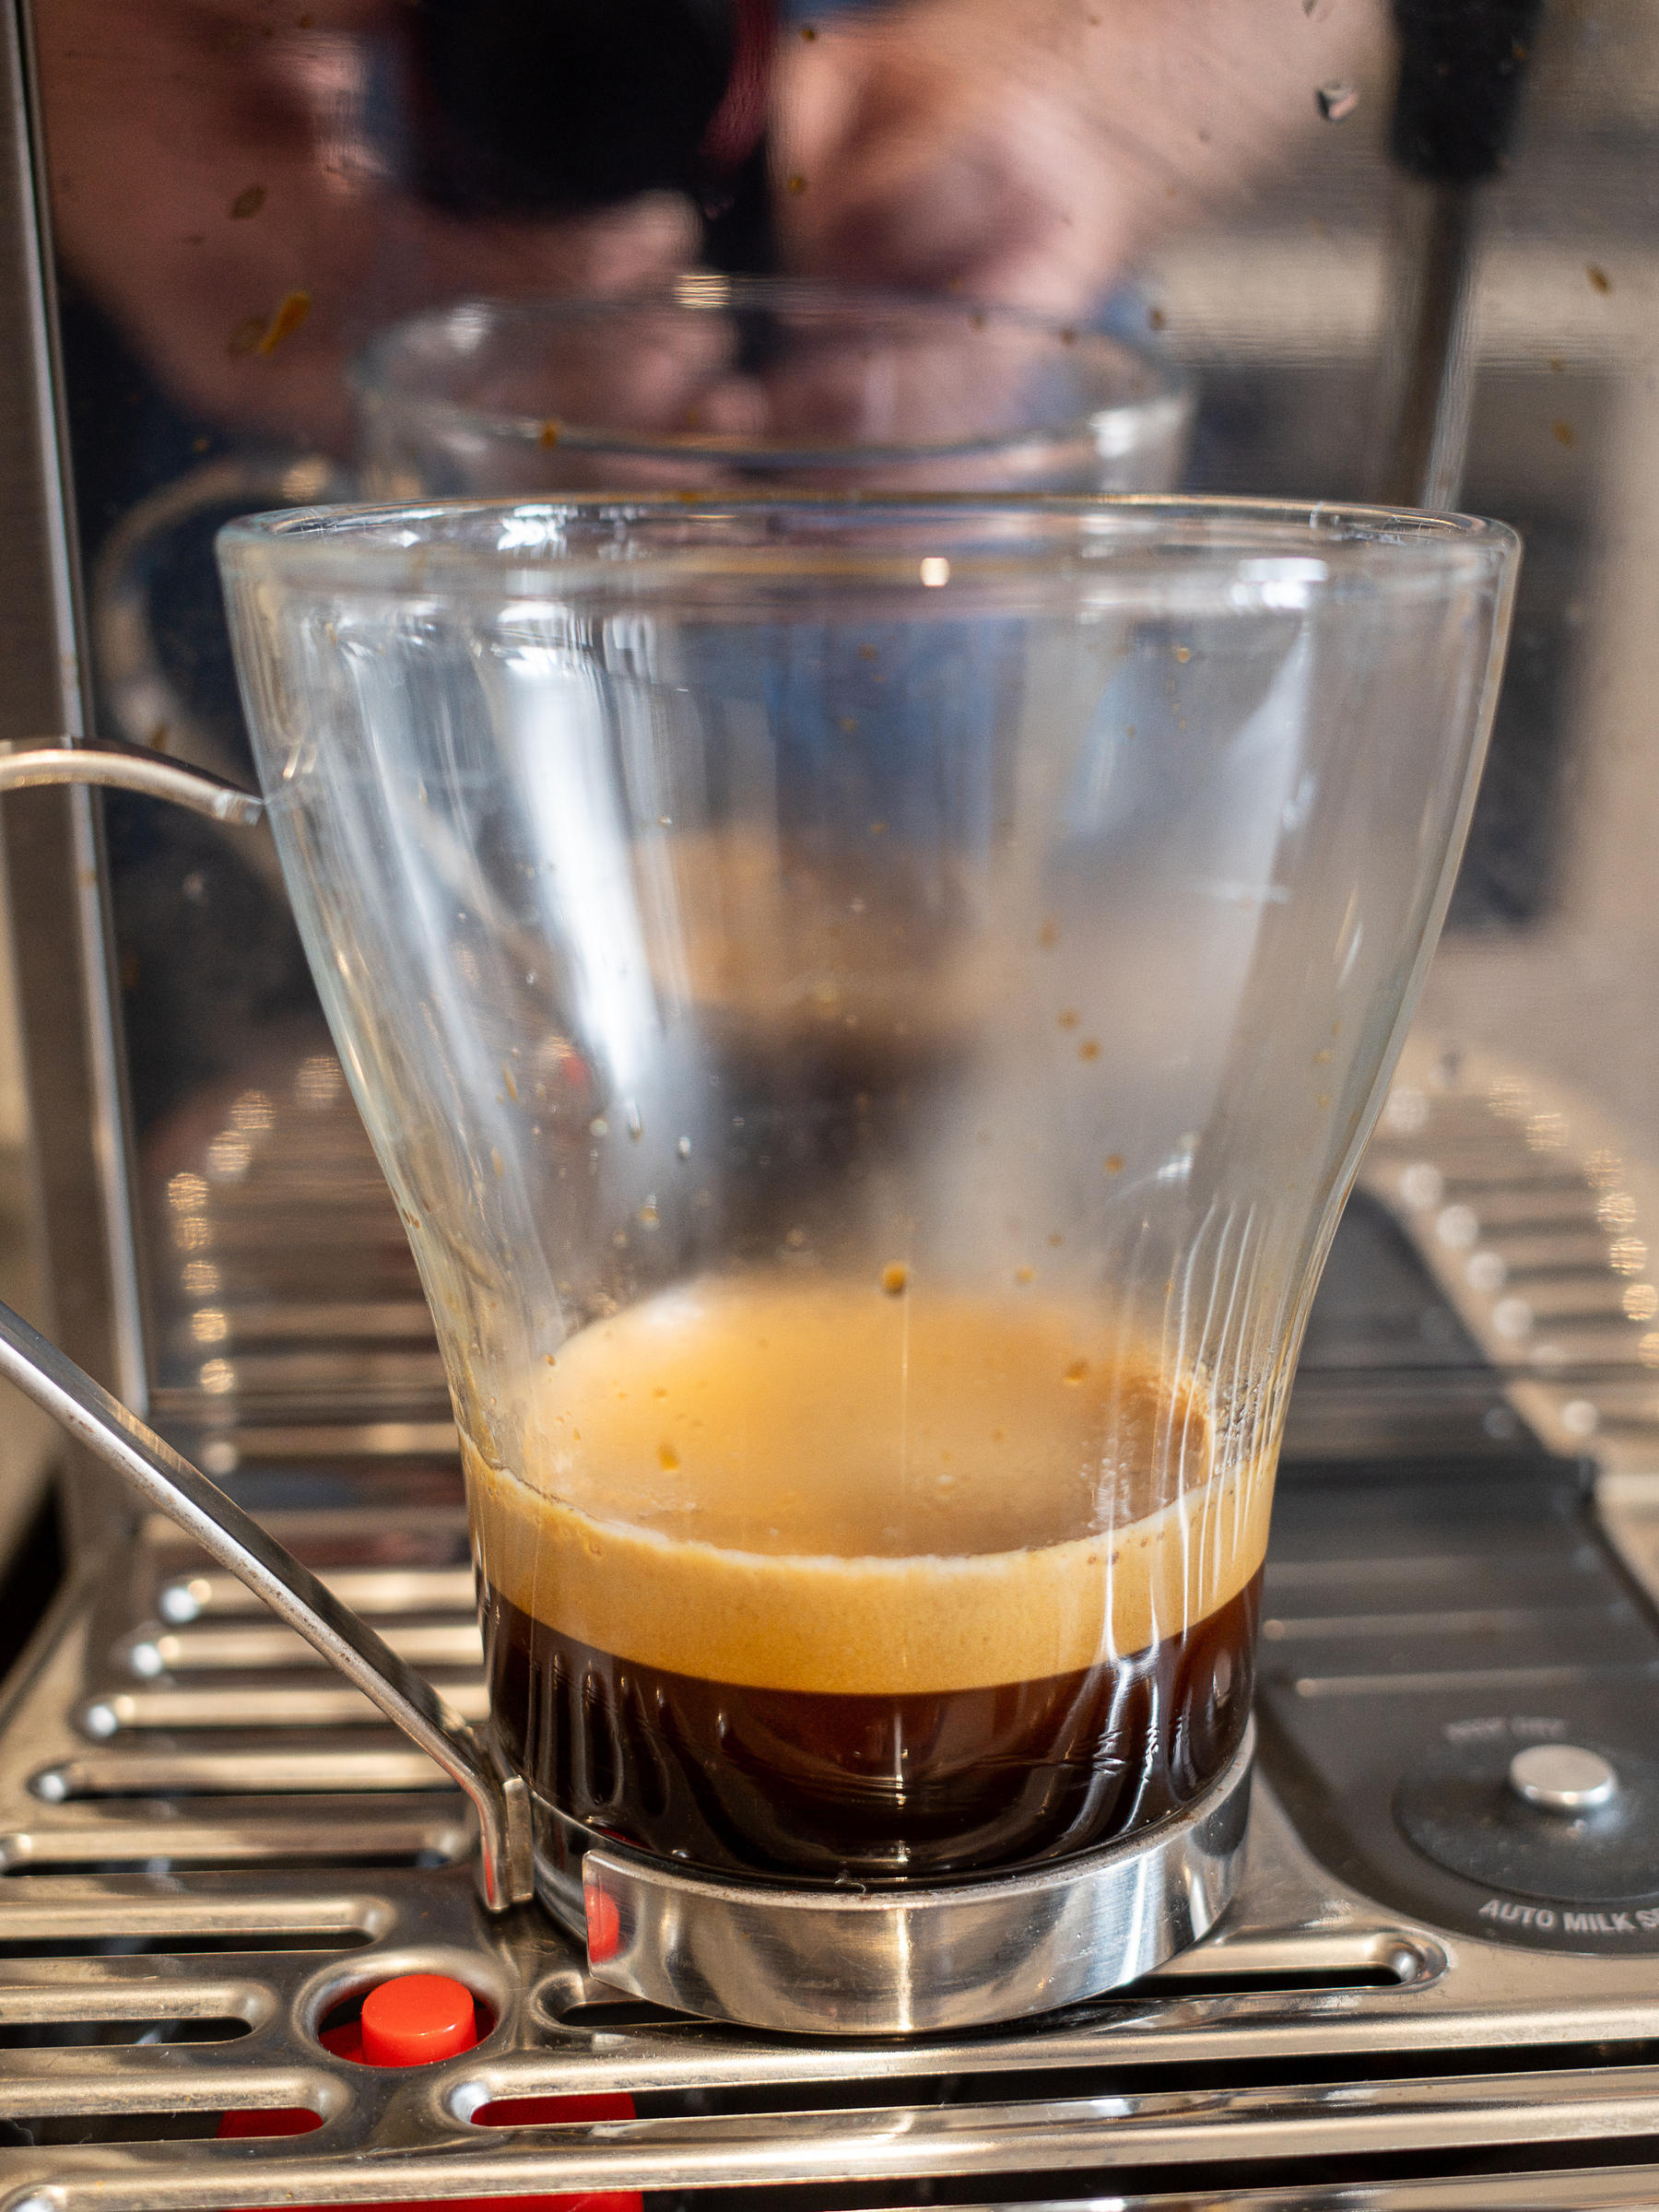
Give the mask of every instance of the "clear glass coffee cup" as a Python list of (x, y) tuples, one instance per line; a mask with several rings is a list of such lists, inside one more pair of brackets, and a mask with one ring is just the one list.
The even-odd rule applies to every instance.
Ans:
[(164, 730), (169, 755), (233, 779), (246, 768), (223, 734), (224, 712), (197, 698), (159, 645), (151, 599), (165, 584), (181, 534), (253, 508), (442, 496), (518, 497), (635, 488), (1061, 492), (1169, 491), (1179, 482), (1192, 432), (1194, 390), (1175, 364), (1126, 340), (1007, 308), (792, 280), (694, 272), (641, 294), (507, 302), (467, 300), (408, 318), (379, 334), (350, 370), (355, 432), (350, 457), (252, 450), (216, 456), (138, 501), (105, 539), (92, 580), (90, 608), (103, 700), (126, 740), (147, 747)]
[(841, 490), (1057, 492), (1170, 490), (1178, 480), (1192, 428), (1193, 389), (1174, 364), (1116, 337), (1008, 308), (790, 280), (695, 273), (643, 296), (525, 302), (465, 302), (411, 317), (378, 337), (354, 365), (359, 477), (372, 498), (718, 488), (821, 493)]
[(429, 1295), (462, 1438), (498, 1745), (563, 1832), (718, 1880), (893, 1890), (1047, 1866), (1161, 1833), (1203, 1803), (1244, 1741), (1276, 1453), (1312, 1291), (1443, 914), (1493, 706), (1518, 549), (1500, 524), (1359, 510), (1163, 499), (782, 500), (713, 494), (255, 516), (220, 535), (221, 565), (245, 703), (284, 873), (332, 1029)]

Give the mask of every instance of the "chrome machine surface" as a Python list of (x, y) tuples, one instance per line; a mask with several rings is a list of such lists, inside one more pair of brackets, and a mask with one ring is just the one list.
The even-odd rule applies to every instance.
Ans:
[[(664, 1865), (539, 1806), (545, 1846), (537, 1860), (536, 1892), (568, 1925), (589, 1928), (590, 1965), (605, 1984), (707, 2018), (810, 2034), (940, 2032), (1042, 2014), (1154, 1971), (1215, 1926), (1238, 1893), (1246, 1834), (1255, 1741), (1249, 1731), (1228, 1767), (1180, 1818), (1127, 1844), (1108, 1845), (1031, 1873), (890, 1895), (855, 1897), (708, 1881)], [(591, 1928), (608, 1924), (607, 1902), (624, 1936), (615, 1948), (594, 1951)]]
[[(894, 0), (881, 11), (776, 11), (779, 81), (925, 87), (979, 149), (939, 198), (888, 166), (915, 204), (965, 218), (941, 251), (919, 223), (858, 230), (819, 140), (763, 148), (714, 81), (716, 176), (677, 166), (589, 185), (478, 154), (467, 101), (481, 82), (524, 87), (537, 159), (559, 154), (524, 41), (560, 12), (476, 0), (483, 69), (470, 69), (453, 0), (277, 7), (265, 0), (38, 0), (5, 10), (0, 150), (0, 740), (14, 747), (89, 738), (180, 753), (234, 783), (249, 773), (206, 563), (205, 527), (269, 479), (306, 500), (351, 456), (343, 364), (398, 316), (470, 293), (619, 288), (705, 261), (1024, 297), (1159, 346), (1200, 394), (1187, 488), (1350, 500), (1413, 483), (1515, 524), (1528, 541), (1510, 678), (1450, 931), (1320, 1297), (1294, 1395), (1266, 1584), (1252, 1830), (1239, 1897), (1212, 1935), (1133, 1986), (996, 2032), (767, 2037), (693, 2021), (600, 1980), (545, 1913), (482, 1910), (466, 1800), (260, 1602), (79, 1455), (66, 1466), (67, 1572), (0, 1706), (0, 2206), (6, 2212), (381, 2203), (644, 2189), (653, 2212), (863, 2212), (932, 2204), (1411, 2212), (1659, 2206), (1659, 1858), (1649, 1747), (1659, 1741), (1659, 15), (1642, 0), (1250, 0), (1243, 6)], [(475, 1726), (486, 1716), (453, 1429), (414, 1267), (299, 965), (264, 834), (41, 788), (0, 799), (44, 1287), (29, 1318), (233, 1495)], [(1402, 47), (1465, 21), (1502, 33), (1514, 114), (1465, 175), (1389, 151)], [(376, 1982), (418, 1966), (466, 1981), (491, 2025), (477, 2050), (424, 2072), (366, 2072), (316, 2040)], [(727, 90), (755, 83), (765, 7), (663, 8), (725, 25)], [(285, 2139), (219, 2139), (221, 2113), (305, 2106), (323, 2124)], [(626, 2091), (633, 2119), (513, 2115), (512, 2100)], [(1004, 178), (1018, 218), (979, 253), (967, 218), (976, 178)], [(1097, 130), (1067, 102), (1113, 41)], [(171, 731), (135, 672), (159, 666), (188, 714)], [(441, 101), (414, 81), (421, 40), (452, 64)], [(643, 182), (638, 227), (594, 218)]]

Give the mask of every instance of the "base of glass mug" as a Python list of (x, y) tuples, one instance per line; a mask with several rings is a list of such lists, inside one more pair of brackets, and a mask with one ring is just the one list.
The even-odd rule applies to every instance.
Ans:
[(667, 2007), (751, 2028), (823, 2035), (932, 2033), (990, 2025), (1054, 2009), (1137, 1979), (1207, 1933), (1230, 1901), (1241, 1873), (1255, 1736), (1253, 1720), (1230, 1764), (1185, 1813), (1113, 1843), (1037, 1870), (904, 1889), (797, 1888), (767, 1879), (732, 1880), (700, 1875), (617, 1843), (536, 1800), (536, 1894), (554, 1917), (588, 1946), (589, 1973), (599, 1982)]

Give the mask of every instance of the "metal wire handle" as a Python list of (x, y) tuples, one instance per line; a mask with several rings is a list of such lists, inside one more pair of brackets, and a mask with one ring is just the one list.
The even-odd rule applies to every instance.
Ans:
[(523, 1779), (507, 1768), (490, 1739), (479, 1737), (441, 1698), (430, 1684), (237, 1504), (10, 1308), (0, 1302), (0, 1372), (267, 1604), (441, 1769), (468, 1797), (477, 1814), (481, 1846), (480, 1888), (486, 1908), (497, 1912), (535, 1894), (530, 1794)]
[(81, 740), (54, 736), (24, 739), (13, 749), (0, 752), (0, 792), (55, 785), (95, 784), (120, 788), (174, 802), (218, 821), (240, 827), (252, 827), (263, 819), (264, 799), (206, 771), (121, 740)]

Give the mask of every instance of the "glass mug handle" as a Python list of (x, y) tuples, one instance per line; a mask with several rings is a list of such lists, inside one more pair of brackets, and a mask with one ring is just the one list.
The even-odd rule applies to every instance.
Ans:
[[(477, 1734), (444, 1702), (429, 1683), (235, 1502), (9, 1307), (0, 1302), (0, 1372), (247, 1586), (357, 1688), (461, 1789), (475, 1807), (481, 1835), (480, 1889), (485, 1907), (497, 1912), (534, 1896), (533, 1833), (528, 1789), (500, 1757), (490, 1733)], [(29, 742), (0, 758), (0, 791), (58, 783), (104, 783), (175, 800), (226, 824), (253, 825), (263, 818), (263, 801), (209, 773), (131, 745), (79, 746), (61, 738)]]
[(174, 685), (158, 648), (151, 615), (152, 557), (174, 533), (202, 516), (239, 508), (245, 512), (352, 499), (360, 496), (354, 475), (328, 457), (254, 451), (208, 460), (136, 501), (105, 538), (94, 564), (89, 591), (90, 626), (101, 690), (118, 730), (129, 744), (146, 754), (162, 754), (221, 774), (234, 764), (221, 741), (202, 723)]

